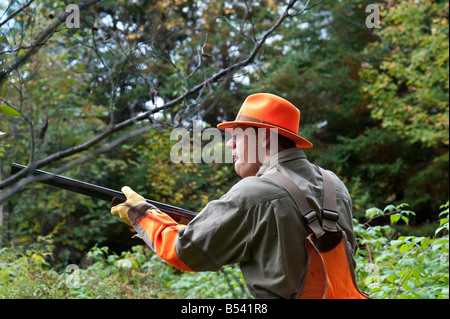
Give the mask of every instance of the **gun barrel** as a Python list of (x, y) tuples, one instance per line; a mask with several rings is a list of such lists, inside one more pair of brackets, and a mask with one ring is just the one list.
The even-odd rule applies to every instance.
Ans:
[[(52, 186), (60, 188), (99, 199), (109, 201), (116, 197), (125, 201), (126, 197), (122, 192), (97, 185), (50, 173), (42, 170), (35, 169), (32, 174), (39, 176), (43, 176), (42, 180), (39, 182)], [(196, 215), (195, 213), (178, 207), (158, 202), (150, 199), (146, 199), (146, 202), (153, 205), (161, 211), (172, 217), (178, 217), (192, 220)], [(13, 163), (11, 166), (11, 173), (14, 174), (26, 168), (24, 165)]]

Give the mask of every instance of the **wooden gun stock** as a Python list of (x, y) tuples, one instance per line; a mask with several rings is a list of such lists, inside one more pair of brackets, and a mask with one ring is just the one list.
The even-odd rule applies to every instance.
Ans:
[[(103, 200), (109, 201), (111, 202), (114, 198), (114, 204), (126, 201), (126, 197), (122, 192), (97, 185), (84, 182), (36, 169), (32, 174), (39, 176), (43, 176), (42, 180), (39, 180), (39, 182), (49, 185), (92, 197)], [(182, 218), (192, 220), (196, 215), (195, 213), (181, 208), (169, 205), (152, 200), (146, 199), (146, 202), (153, 205), (161, 211), (167, 214), (176, 220)], [(16, 163), (13, 163), (11, 167), (11, 173), (14, 174), (26, 168), (27, 167)]]

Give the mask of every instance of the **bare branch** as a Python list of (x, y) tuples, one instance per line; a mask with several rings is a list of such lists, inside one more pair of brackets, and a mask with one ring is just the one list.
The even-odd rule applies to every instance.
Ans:
[[(12, 65), (8, 67), (5, 71), (0, 71), (0, 86), (4, 80), (14, 71), (21, 65), (25, 62), (42, 46), (47, 43), (47, 42), (57, 30), (58, 26), (65, 22), (70, 13), (65, 12), (65, 13), (60, 15), (59, 19), (42, 33), (34, 43), (27, 51), (16, 59)], [(80, 5), (80, 9), (82, 10), (100, 1), (101, 0), (93, 0), (89, 2)]]
[(291, 13), (290, 12), (289, 17), (294, 17), (299, 15), (309, 10), (323, 2), (325, 0), (319, 0), (319, 1), (315, 3), (310, 6), (308, 6), (310, 2), (310, 0), (308, 0), (305, 5), (304, 5), (302, 9), (295, 13)]
[[(244, 59), (231, 65), (228, 67), (217, 72), (191, 88), (187, 88), (183, 94), (159, 107), (156, 107), (151, 110), (140, 113), (128, 119), (116, 124), (112, 124), (102, 133), (83, 143), (71, 148), (57, 152), (45, 158), (28, 163), (29, 169), (24, 170), (17, 174), (5, 179), (0, 182), (0, 189), (8, 187), (12, 185), (25, 176), (34, 169), (38, 168), (87, 150), (99, 144), (110, 136), (129, 127), (149, 118), (156, 113), (170, 108), (180, 103), (190, 96), (200, 92), (196, 100), (203, 102), (211, 96), (211, 91), (207, 96), (200, 100), (203, 90), (222, 79), (229, 79), (235, 72), (252, 63), (265, 42), (283, 22), (287, 18), (290, 16), (289, 11), (295, 4), (297, 0), (291, 0), (278, 20), (262, 36), (260, 40), (256, 42), (250, 54)], [(101, 148), (93, 152), (94, 155), (118, 145), (122, 139), (131, 138), (128, 134), (110, 143), (110, 147)], [(31, 182), (27, 178), (28, 182), (23, 181), (14, 187), (15, 191), (22, 188), (27, 184)], [(4, 195), (0, 200), (0, 204), (4, 198), (11, 195)], [(304, 12), (308, 9), (306, 7), (300, 12)], [(88, 156), (86, 160), (92, 158), (92, 156)], [(72, 163), (79, 163), (76, 160)], [(217, 98), (214, 103), (218, 102)], [(90, 4), (97, 2), (95, 1)], [(12, 192), (7, 193), (12, 194)]]
[(30, 5), (34, 0), (30, 0), (22, 7), (17, 10), (12, 14), (6, 18), (6, 19), (1, 22), (0, 23), (0, 28), (10, 20), (13, 18), (22, 11)]

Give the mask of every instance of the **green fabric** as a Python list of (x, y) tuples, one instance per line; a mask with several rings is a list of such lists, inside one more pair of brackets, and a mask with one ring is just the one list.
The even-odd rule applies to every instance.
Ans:
[[(308, 161), (303, 149), (293, 148), (282, 151), (261, 167), (256, 176), (244, 178), (232, 187), (229, 192), (217, 200), (212, 201), (190, 222), (186, 228), (179, 231), (175, 246), (178, 257), (194, 271), (215, 270), (226, 264), (239, 263), (246, 283), (254, 298), (291, 298), (297, 291), (306, 262), (305, 239), (308, 233), (304, 220), (289, 194), (282, 188), (271, 181), (258, 177), (271, 170), (275, 170), (289, 177), (302, 191), (311, 207), (319, 212), (323, 201), (322, 179), (319, 169)], [(356, 245), (352, 227), (351, 199), (344, 184), (333, 174), (336, 186), (337, 208), (340, 214), (338, 224), (346, 233), (353, 252)]]

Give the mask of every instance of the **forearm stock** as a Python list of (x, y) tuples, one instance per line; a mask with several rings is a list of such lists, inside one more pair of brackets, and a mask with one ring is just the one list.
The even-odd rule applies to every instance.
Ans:
[[(125, 196), (122, 192), (104, 187), (80, 181), (40, 170), (34, 170), (32, 175), (40, 176), (39, 182), (49, 185), (92, 197), (103, 200), (110, 201), (115, 198), (115, 204), (117, 203), (117, 199), (126, 200)], [(172, 217), (179, 218), (183, 218), (191, 220), (195, 217), (195, 213), (181, 208), (169, 205), (152, 200), (146, 199), (147, 202), (157, 207), (160, 211), (165, 213)], [(27, 167), (16, 163), (13, 163), (11, 167), (11, 173), (14, 174), (26, 168)]]

